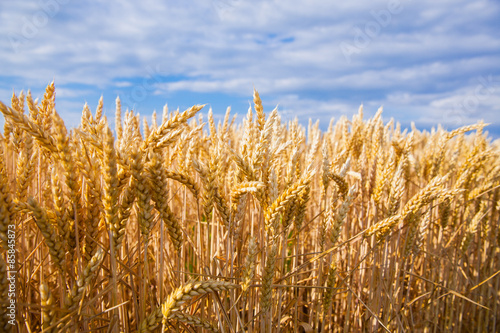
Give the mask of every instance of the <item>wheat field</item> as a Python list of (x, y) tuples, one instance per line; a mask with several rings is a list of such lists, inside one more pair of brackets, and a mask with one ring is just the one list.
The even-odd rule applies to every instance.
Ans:
[[(10, 107), (0, 103), (5, 122), (0, 148), (0, 332), (441, 332), (500, 332), (500, 143), (487, 138), (487, 124), (479, 123), (448, 131), (437, 125), (432, 131), (404, 130), (393, 120), (384, 123), (381, 108), (372, 119), (364, 119), (362, 106), (350, 121), (345, 117), (331, 121), (327, 131), (321, 131), (317, 122), (302, 127), (297, 121), (282, 122), (278, 110), (264, 111), (258, 92), (254, 92), (253, 105), (239, 125), (228, 108), (224, 120), (216, 124), (212, 112), (198, 104), (182, 112), (164, 109), (160, 119), (142, 119), (132, 111), (123, 111), (117, 98), (115, 115), (104, 116), (102, 98), (94, 112), (85, 104), (79, 127), (68, 129), (56, 111), (54, 83), (50, 83), (41, 101), (34, 101), (30, 93), (13, 94)], [(16, 283), (13, 293), (8, 271), (15, 271)], [(11, 300), (15, 300), (16, 314), (9, 316)], [(114, 129), (109, 127), (109, 117), (114, 117)]]

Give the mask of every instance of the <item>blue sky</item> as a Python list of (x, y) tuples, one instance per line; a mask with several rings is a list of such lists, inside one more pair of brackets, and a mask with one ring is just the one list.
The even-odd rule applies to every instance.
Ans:
[(366, 116), (372, 116), (381, 105), (384, 109), (384, 119), (394, 118), (406, 127), (414, 120), (418, 128), (427, 129), (439, 123), (450, 129), (484, 120), (492, 124), (487, 128), (494, 137), (500, 137), (500, 1), (475, 0), (407, 1), (400, 0), (342, 1), (248, 1), (244, 0), (152, 1), (1, 0), (0, 8), (0, 101), (9, 102), (13, 91), (31, 90), (34, 97), (42, 97), (45, 86), (54, 79), (56, 86), (56, 107), (68, 126), (77, 126), (85, 101), (95, 110), (100, 96), (104, 97), (105, 112), (112, 120), (116, 95), (121, 97), (123, 106), (149, 117), (154, 110), (161, 111), (166, 102), (170, 109), (184, 109), (195, 104), (209, 104), (216, 115), (222, 116), (227, 106), (240, 115), (246, 114), (255, 86), (263, 99), (265, 110), (270, 111), (277, 105), (284, 121), (298, 117), (301, 122), (318, 119), (325, 130), (331, 117), (352, 116), (363, 103)]

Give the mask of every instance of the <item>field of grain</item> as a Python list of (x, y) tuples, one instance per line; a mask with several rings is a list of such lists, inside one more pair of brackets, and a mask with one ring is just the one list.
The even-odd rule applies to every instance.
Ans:
[[(78, 128), (68, 129), (56, 111), (54, 84), (49, 84), (42, 101), (34, 101), (29, 93), (14, 95), (10, 107), (0, 103), (5, 122), (0, 154), (0, 331), (27, 332), (379, 332), (500, 332), (500, 146), (489, 139), (482, 123), (447, 131), (438, 126), (433, 131), (403, 130), (392, 120), (384, 123), (380, 109), (372, 119), (364, 119), (362, 107), (350, 120), (344, 117), (331, 122), (327, 131), (320, 131), (318, 122), (305, 128), (296, 121), (283, 123), (277, 110), (264, 112), (258, 92), (253, 93), (254, 104), (240, 124), (236, 124), (228, 108), (224, 121), (216, 125), (211, 111), (198, 104), (182, 112), (165, 110), (148, 121), (122, 108), (116, 100), (115, 127), (110, 129), (101, 100), (93, 113), (86, 104)], [(8, 269), (17, 271), (15, 326), (10, 322)], [(15, 263), (8, 255), (15, 247)]]

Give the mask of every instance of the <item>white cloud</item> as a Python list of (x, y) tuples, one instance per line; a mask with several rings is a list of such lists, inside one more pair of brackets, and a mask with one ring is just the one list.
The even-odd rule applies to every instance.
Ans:
[[(172, 94), (183, 92), (245, 94), (254, 87), (290, 112), (299, 115), (315, 112), (321, 115), (355, 112), (361, 102), (375, 110), (383, 103), (390, 114), (391, 108), (409, 112), (394, 115), (404, 119), (410, 116), (418, 117), (423, 121), (437, 121), (436, 110), (446, 110), (477, 84), (474, 80), (481, 76), (500, 75), (500, 37), (497, 32), (500, 27), (496, 19), (500, 12), (500, 4), (495, 1), (446, 0), (437, 3), (429, 0), (418, 2), (400, 0), (400, 10), (391, 12), (390, 0), (344, 2), (310, 1), (264, 1), (222, 0), (181, 2), (177, 1), (160, 2), (149, 0), (141, 2), (100, 1), (82, 2), (63, 0), (9, 1), (1, 3), (0, 18), (7, 34), (0, 39), (0, 60), (3, 64), (0, 76), (0, 100), (7, 100), (11, 88), (43, 87), (54, 78), (61, 91), (58, 95), (67, 103), (84, 104), (78, 97), (84, 88), (98, 95), (104, 90), (129, 89), (143, 78), (154, 77), (150, 94)], [(491, 118), (498, 111), (496, 93), (480, 101), (475, 113), (467, 115), (467, 119), (479, 117)], [(347, 59), (341, 48), (341, 42), (354, 46), (354, 52)], [(42, 3), (59, 2), (57, 9), (48, 12)], [(37, 28), (32, 35), (25, 37), (30, 24)], [(20, 44), (13, 45), (7, 36), (17, 36)], [(44, 12), (48, 18), (47, 22), (36, 21)]]

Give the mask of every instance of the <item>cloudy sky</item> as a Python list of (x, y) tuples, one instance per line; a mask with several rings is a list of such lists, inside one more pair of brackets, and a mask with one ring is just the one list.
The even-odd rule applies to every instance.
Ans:
[(384, 107), (384, 119), (393, 117), (405, 127), (413, 120), (419, 128), (429, 128), (439, 122), (449, 129), (483, 120), (492, 124), (488, 128), (493, 136), (500, 137), (500, 1), (474, 0), (411, 1), (407, 0), (312, 1), (180, 0), (152, 1), (1, 0), (0, 8), (0, 101), (9, 102), (13, 91), (31, 90), (34, 97), (42, 97), (45, 85), (55, 79), (57, 109), (69, 126), (77, 126), (85, 101), (95, 110), (100, 95), (104, 96), (105, 114), (113, 118), (115, 96), (120, 96), (123, 106), (147, 116), (167, 103), (170, 109), (184, 109), (195, 104), (208, 104), (216, 114), (223, 114), (227, 106), (240, 115), (246, 114), (254, 87), (258, 90), (268, 112), (277, 105), (284, 121), (297, 117), (305, 124), (309, 118), (320, 119), (323, 128), (327, 128), (330, 117), (350, 116), (363, 104), (366, 116), (372, 116), (380, 106)]

